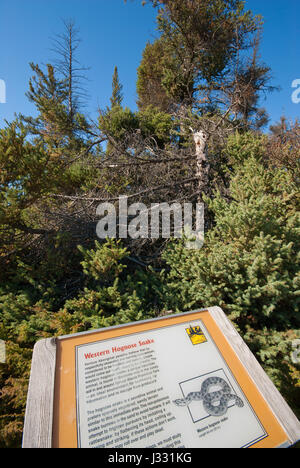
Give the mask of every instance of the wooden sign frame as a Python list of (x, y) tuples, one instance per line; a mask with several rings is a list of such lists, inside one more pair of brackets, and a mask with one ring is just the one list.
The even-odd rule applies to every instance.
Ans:
[[(75, 348), (86, 343), (101, 342), (108, 342), (114, 338), (131, 336), (142, 332), (156, 330), (201, 319), (211, 334), (218, 348), (238, 382), (246, 392), (248, 400), (255, 402), (255, 410), (263, 422), (267, 436), (252, 446), (256, 447), (268, 448), (293, 446), (300, 438), (300, 423), (277, 389), (269, 378), (223, 311), (218, 307), (212, 307), (207, 309), (199, 310), (138, 322), (60, 337), (44, 339), (36, 343), (33, 354), (23, 434), (23, 448), (73, 448), (78, 447), (74, 417), (70, 423), (70, 414), (72, 407), (76, 407), (76, 394), (74, 386), (75, 364)], [(63, 370), (68, 359), (72, 368), (72, 372)]]

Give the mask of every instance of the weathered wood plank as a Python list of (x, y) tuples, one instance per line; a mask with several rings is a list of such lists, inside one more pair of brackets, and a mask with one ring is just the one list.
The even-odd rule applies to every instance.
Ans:
[(264, 371), (259, 363), (248, 347), (224, 313), (219, 307), (213, 307), (208, 309), (211, 315), (219, 326), (227, 340), (234, 350), (262, 395), (286, 432), (290, 440), (291, 444), (293, 444), (300, 440), (300, 423), (271, 380)]
[(38, 341), (34, 348), (26, 409), (23, 434), (23, 448), (51, 448), (52, 444), (53, 403), (54, 397), (54, 390), (56, 355), (56, 338), (51, 338)]

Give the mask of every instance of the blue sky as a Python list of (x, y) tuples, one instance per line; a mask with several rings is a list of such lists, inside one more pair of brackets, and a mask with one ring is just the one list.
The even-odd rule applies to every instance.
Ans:
[[(87, 86), (90, 97), (87, 109), (94, 118), (98, 107), (103, 108), (108, 104), (111, 93), (111, 83), (114, 66), (118, 66), (120, 78), (123, 85), (124, 103), (132, 109), (136, 109), (136, 71), (141, 59), (142, 52), (147, 42), (155, 37), (155, 11), (151, 6), (142, 7), (140, 0), (130, 1), (125, 4), (123, 0), (0, 0), (0, 78), (6, 82), (6, 104), (0, 104), (0, 127), (5, 119), (12, 120), (15, 112), (30, 115), (34, 115), (34, 109), (25, 96), (31, 74), (29, 62), (45, 64), (53, 59), (50, 38), (62, 31), (62, 19), (73, 18), (80, 29), (81, 42), (79, 58), (83, 65), (90, 67)], [(278, 121), (281, 115), (294, 119), (300, 116), (300, 104), (293, 104), (291, 97), (293, 90), (291, 86), (293, 80), (300, 79), (300, 0), (246, 0), (246, 8), (263, 15), (265, 22), (261, 53), (262, 60), (271, 67), (273, 78), (272, 84), (281, 86), (281, 91), (268, 96), (266, 101), (261, 104), (267, 108), (272, 122)]]

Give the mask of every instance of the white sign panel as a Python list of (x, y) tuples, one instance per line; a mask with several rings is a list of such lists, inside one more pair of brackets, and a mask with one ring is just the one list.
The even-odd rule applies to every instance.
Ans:
[(248, 447), (267, 436), (266, 432), (202, 321), (198, 320), (130, 335), (76, 346), (76, 386), (78, 447), (87, 448), (127, 448), (132, 447), (137, 448)]

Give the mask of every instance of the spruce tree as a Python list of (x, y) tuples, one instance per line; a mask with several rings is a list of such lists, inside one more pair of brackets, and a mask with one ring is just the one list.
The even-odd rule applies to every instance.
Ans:
[(291, 341), (299, 336), (300, 321), (299, 308), (299, 233), (300, 221), (297, 198), (298, 189), (291, 172), (283, 168), (266, 167), (263, 141), (250, 135), (231, 137), (226, 150), (231, 157), (231, 174), (228, 201), (217, 190), (210, 199), (205, 197), (209, 212), (214, 215), (214, 227), (205, 233), (204, 248), (195, 251), (187, 249), (184, 241), (173, 242), (163, 254), (170, 270), (166, 277), (163, 295), (166, 306), (174, 310), (188, 310), (218, 305), (224, 310), (280, 390), (297, 412), (299, 411), (299, 369), (291, 364)]
[(116, 106), (121, 106), (123, 99), (122, 91), (123, 87), (120, 82), (119, 79), (118, 70), (117, 65), (114, 70), (112, 81), (112, 95), (110, 99), (111, 107), (112, 108)]
[[(162, 110), (169, 110), (187, 118), (190, 110), (201, 116), (221, 113), (237, 125), (248, 128), (251, 124), (258, 127), (266, 123), (266, 116), (264, 110), (258, 110), (260, 92), (274, 90), (269, 85), (270, 76), (268, 67), (258, 60), (258, 51), (262, 22), (260, 16), (254, 16), (252, 12), (244, 10), (244, 2), (237, 0), (191, 0), (187, 1), (175, 0), (150, 0), (152, 4), (158, 8), (157, 20), (160, 37), (146, 46), (138, 72), (137, 90), (139, 107), (143, 108), (150, 104), (157, 106)], [(151, 88), (155, 91), (152, 95)]]

